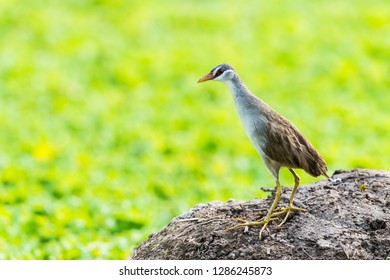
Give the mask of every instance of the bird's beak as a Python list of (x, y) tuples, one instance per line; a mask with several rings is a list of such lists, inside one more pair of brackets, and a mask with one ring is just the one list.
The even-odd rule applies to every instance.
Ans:
[(198, 80), (198, 83), (204, 82), (210, 80), (214, 79), (214, 76), (212, 72), (211, 72), (207, 74)]

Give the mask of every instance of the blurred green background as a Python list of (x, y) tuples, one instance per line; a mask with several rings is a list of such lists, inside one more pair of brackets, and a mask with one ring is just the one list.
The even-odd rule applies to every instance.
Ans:
[[(0, 9), (0, 259), (123, 259), (129, 256), (136, 245), (161, 228), (172, 218), (183, 213), (196, 204), (232, 198), (246, 200), (264, 196), (259, 186), (274, 186), (274, 181), (244, 133), (228, 89), (221, 83), (196, 84), (197, 80), (217, 64), (224, 62), (232, 64), (252, 91), (293, 122), (323, 155), (331, 170), (356, 168), (388, 169), (390, 162), (389, 72), (390, 68), (390, 6), (388, 0), (344, 1), (326, 0), (270, 1), (229, 1), (225, 0), (201, 1), (79, 1), (19, 1), (1, 0)], [(281, 183), (287, 187), (294, 182), (290, 173), (284, 169)], [(317, 180), (301, 172), (302, 184)]]

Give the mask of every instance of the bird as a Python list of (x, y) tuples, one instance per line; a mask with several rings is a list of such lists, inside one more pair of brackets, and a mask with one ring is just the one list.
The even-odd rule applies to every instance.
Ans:
[[(258, 97), (252, 93), (241, 79), (233, 67), (228, 64), (219, 64), (213, 68), (210, 72), (198, 80), (198, 83), (212, 80), (221, 82), (226, 84), (233, 98), (243, 127), (250, 141), (263, 160), (267, 168), (275, 179), (276, 183), (275, 198), (265, 217), (255, 221), (248, 221), (244, 219), (235, 219), (240, 223), (226, 230), (231, 230), (242, 227), (254, 226), (258, 226), (262, 225), (259, 235), (259, 239), (262, 239), (262, 234), (272, 220), (279, 220), (279, 216), (284, 215), (284, 220), (277, 226), (281, 227), (287, 220), (291, 212), (296, 211), (307, 211), (306, 209), (295, 207), (293, 203), (296, 192), (300, 183), (300, 178), (294, 169), (302, 169), (313, 177), (324, 176), (330, 179), (327, 173), (327, 164), (321, 155), (314, 147), (293, 124)], [(282, 167), (287, 168), (292, 174), (294, 178), (294, 186), (288, 203), (285, 207), (277, 208), (281, 197), (282, 191), (279, 179), (279, 172)]]

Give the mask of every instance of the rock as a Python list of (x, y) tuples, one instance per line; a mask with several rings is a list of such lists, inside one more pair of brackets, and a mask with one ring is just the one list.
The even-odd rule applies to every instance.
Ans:
[[(231, 199), (226, 203), (215, 201), (195, 206), (185, 214), (175, 218), (161, 231), (152, 235), (135, 249), (130, 259), (269, 259), (390, 259), (390, 172), (361, 169), (346, 171), (338, 170), (333, 176), (334, 181), (326, 180), (300, 186), (295, 201), (297, 206), (306, 208), (309, 212), (292, 213), (284, 226), (279, 229), (276, 222), (270, 223), (261, 240), (258, 239), (259, 227), (241, 228), (227, 232), (225, 229), (238, 223), (234, 219), (256, 220), (264, 216), (273, 201), (273, 196), (266, 199), (256, 199), (247, 202)], [(291, 189), (284, 189), (284, 194), (280, 202), (282, 206), (287, 203)]]

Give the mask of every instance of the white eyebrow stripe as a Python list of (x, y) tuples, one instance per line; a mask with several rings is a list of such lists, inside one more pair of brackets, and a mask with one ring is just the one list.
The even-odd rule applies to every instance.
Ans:
[(218, 68), (216, 68), (213, 72), (213, 76), (215, 77), (217, 72), (220, 68), (219, 66)]

